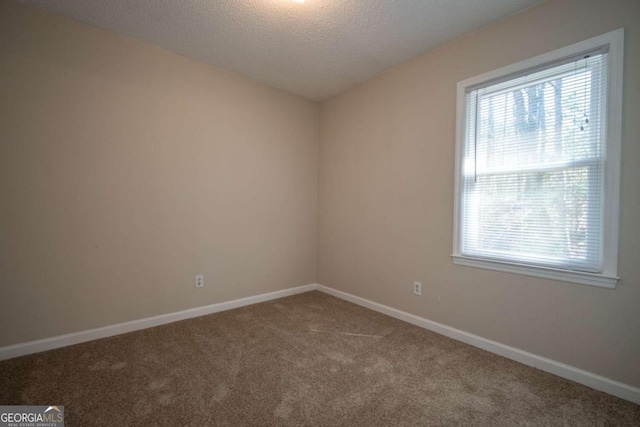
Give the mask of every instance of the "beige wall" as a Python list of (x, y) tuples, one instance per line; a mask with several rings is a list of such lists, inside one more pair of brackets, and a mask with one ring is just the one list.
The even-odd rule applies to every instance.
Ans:
[[(640, 269), (637, 265), (640, 252), (640, 171), (640, 5), (638, 1), (553, 0), (426, 54), (346, 93), (318, 105), (143, 43), (6, 1), (0, 1), (0, 346), (98, 327), (318, 281), (326, 285), (630, 384), (640, 387)], [(626, 27), (626, 48), (621, 230), (618, 289), (610, 290), (457, 266), (451, 262), (454, 164), (455, 82), (620, 27)], [(413, 280), (425, 283), (421, 299), (410, 293)], [(194, 290), (194, 275), (205, 274), (205, 289)]]
[[(640, 2), (634, 0), (551, 0), (429, 53), (322, 104), (320, 154), (318, 279), (319, 283), (422, 316), (444, 324), (636, 386), (640, 384), (640, 184)], [(626, 27), (626, 45), (621, 224), (619, 274), (623, 278), (615, 291), (454, 265), (451, 259), (452, 243), (456, 82), (621, 27)], [(412, 296), (412, 281), (423, 281), (423, 297)]]
[[(7, 1), (0, 1), (0, 346), (127, 321), (315, 282), (316, 272), (316, 230), (318, 105), (149, 45)], [(197, 273), (205, 274), (205, 288), (196, 291), (194, 281)]]

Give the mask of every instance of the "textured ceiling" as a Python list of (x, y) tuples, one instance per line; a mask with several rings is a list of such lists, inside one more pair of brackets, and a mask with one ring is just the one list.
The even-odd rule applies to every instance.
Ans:
[(445, 42), (524, 9), (541, 0), (307, 0), (302, 4), (289, 0), (21, 0), (29, 4), (148, 42), (314, 100), (326, 99)]

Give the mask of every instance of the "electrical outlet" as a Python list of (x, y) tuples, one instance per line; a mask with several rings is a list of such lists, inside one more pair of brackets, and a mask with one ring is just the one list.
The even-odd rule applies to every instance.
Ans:
[(204, 285), (204, 276), (202, 275), (196, 275), (196, 279), (195, 286), (197, 288), (202, 288)]
[(417, 281), (414, 281), (413, 291), (414, 295), (421, 296), (422, 294), (422, 283)]

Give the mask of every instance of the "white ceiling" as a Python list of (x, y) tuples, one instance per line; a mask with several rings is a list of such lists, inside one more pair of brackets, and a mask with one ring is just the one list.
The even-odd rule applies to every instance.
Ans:
[(326, 99), (445, 42), (529, 7), (541, 0), (307, 0), (302, 4), (289, 0), (21, 0), (29, 4), (142, 40), (314, 100)]

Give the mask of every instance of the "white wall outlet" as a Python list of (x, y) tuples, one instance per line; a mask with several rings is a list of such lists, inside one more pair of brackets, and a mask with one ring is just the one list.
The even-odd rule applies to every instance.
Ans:
[(202, 275), (196, 275), (196, 279), (195, 286), (197, 288), (202, 288), (204, 285), (204, 276)]
[(414, 281), (413, 289), (413, 293), (418, 296), (421, 296), (422, 294), (422, 283), (417, 281)]

